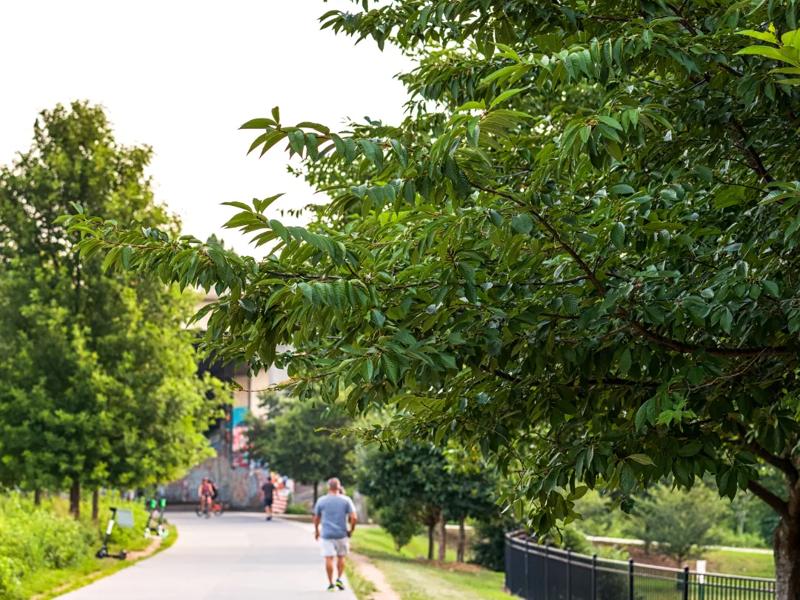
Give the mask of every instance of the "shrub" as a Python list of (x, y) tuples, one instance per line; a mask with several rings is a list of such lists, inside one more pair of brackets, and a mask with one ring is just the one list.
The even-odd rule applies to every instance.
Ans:
[(20, 591), (20, 583), (21, 565), (14, 559), (0, 554), (0, 597), (9, 600), (14, 600), (21, 599), (22, 595)]
[(378, 513), (378, 521), (383, 528), (389, 533), (393, 540), (397, 550), (399, 550), (410, 542), (413, 536), (420, 532), (421, 528), (420, 524), (408, 511), (405, 504), (390, 504), (381, 508)]
[(688, 491), (675, 490), (661, 484), (649, 492), (649, 497), (638, 504), (636, 511), (638, 527), (637, 535), (647, 544), (657, 542), (659, 552), (669, 555), (681, 563), (705, 545), (714, 540), (711, 535), (712, 529), (719, 519), (722, 511), (721, 501), (718, 495), (703, 484), (698, 484)]
[(475, 541), (472, 545), (472, 562), (495, 571), (503, 571), (505, 567), (505, 534), (518, 528), (518, 524), (512, 519), (504, 515), (500, 515), (487, 519), (479, 520), (475, 525)]
[(299, 503), (292, 503), (287, 506), (285, 513), (292, 515), (307, 515), (312, 514), (310, 510), (306, 505)]
[(135, 549), (142, 547), (147, 543), (142, 533), (147, 516), (144, 506), (121, 503), (112, 496), (101, 498), (99, 523), (92, 522), (89, 516), (90, 508), (87, 502), (82, 519), (77, 521), (66, 511), (66, 501), (58, 498), (43, 502), (42, 506), (36, 507), (30, 498), (15, 492), (0, 495), (0, 597), (4, 600), (15, 600), (21, 597), (21, 587), (32, 574), (38, 571), (53, 569), (69, 569), (92, 557), (99, 547), (107, 521), (110, 504), (133, 510), (135, 527), (131, 529), (115, 528), (111, 538), (111, 544), (118, 548)]

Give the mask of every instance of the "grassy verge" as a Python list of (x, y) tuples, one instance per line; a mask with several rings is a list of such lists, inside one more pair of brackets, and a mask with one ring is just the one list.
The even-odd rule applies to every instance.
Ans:
[[(693, 572), (696, 568), (696, 558), (707, 560), (706, 572), (715, 573), (736, 576), (771, 578), (775, 578), (775, 571), (774, 560), (772, 554), (727, 550), (707, 549), (699, 556), (689, 560), (688, 564)], [(666, 559), (658, 554), (644, 555), (640, 551), (633, 556), (637, 563), (647, 564), (648, 563), (677, 568), (677, 563), (672, 559)], [(610, 546), (595, 545), (592, 550), (600, 556), (622, 560), (627, 560), (630, 555), (628, 551), (624, 549), (613, 550)]]
[[(121, 502), (118, 495), (103, 496), (100, 503), (99, 522), (92, 522), (89, 502), (84, 503), (81, 508), (81, 520), (76, 520), (69, 514), (66, 499), (57, 497), (43, 501), (41, 506), (34, 506), (31, 496), (12, 492), (0, 495), (0, 598), (7, 600), (51, 597), (56, 591), (62, 593), (130, 565), (137, 560), (118, 561), (113, 559), (97, 560), (94, 555), (100, 547), (111, 506), (132, 510), (134, 518), (134, 527), (129, 529), (115, 528), (108, 546), (112, 553), (124, 548), (130, 553), (143, 551), (152, 543), (143, 534), (147, 515), (142, 504)], [(164, 549), (175, 541), (174, 529), (165, 541)]]
[(351, 588), (358, 600), (368, 600), (376, 590), (375, 586), (369, 581), (362, 577), (359, 573), (357, 569), (351, 566), (347, 572), (347, 578)]
[(402, 550), (396, 551), (390, 536), (380, 528), (372, 527), (358, 529), (353, 539), (353, 550), (369, 557), (376, 567), (382, 571), (391, 586), (403, 600), (508, 600), (513, 598), (502, 591), (504, 577), (502, 573), (496, 573), (470, 565), (460, 565), (450, 562), (441, 565), (437, 563), (424, 561), (421, 557), (426, 555), (427, 541), (423, 536), (417, 536)]
[(775, 568), (773, 556), (767, 554), (727, 551), (723, 550), (712, 550), (705, 552), (703, 558), (708, 561), (707, 568), (709, 572), (756, 577), (775, 578)]
[(26, 598), (35, 598), (35, 600), (47, 600), (85, 586), (99, 579), (106, 577), (163, 551), (172, 546), (177, 540), (178, 535), (177, 530), (174, 526), (169, 526), (169, 534), (161, 543), (159, 547), (153, 555), (139, 559), (121, 561), (113, 559), (98, 559), (94, 557), (88, 557), (77, 565), (69, 569), (54, 569), (38, 571), (22, 585), (22, 591)]

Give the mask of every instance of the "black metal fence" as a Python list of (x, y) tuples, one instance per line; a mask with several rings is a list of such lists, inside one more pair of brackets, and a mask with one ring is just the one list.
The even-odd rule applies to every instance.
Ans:
[(682, 570), (636, 563), (632, 560), (626, 562), (576, 554), (569, 551), (536, 544), (524, 537), (516, 534), (509, 534), (506, 538), (505, 568), (507, 589), (513, 594), (529, 600), (773, 600), (775, 596), (775, 580), (694, 572), (686, 568)]

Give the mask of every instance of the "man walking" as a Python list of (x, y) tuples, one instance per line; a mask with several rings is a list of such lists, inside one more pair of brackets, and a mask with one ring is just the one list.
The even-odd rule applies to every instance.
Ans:
[[(328, 591), (344, 590), (344, 584), (341, 579), (345, 569), (345, 558), (349, 551), (348, 539), (356, 528), (357, 518), (352, 502), (347, 496), (340, 494), (341, 484), (338, 478), (331, 478), (328, 482), (328, 493), (318, 500), (314, 508), (313, 522), (315, 529), (315, 539), (321, 540), (321, 553), (325, 560), (325, 567), (329, 582)], [(334, 557), (336, 561), (337, 578), (334, 583)]]
[(267, 521), (271, 521), (273, 514), (272, 508), (274, 496), (275, 487), (270, 476), (261, 488), (263, 495), (263, 499), (264, 509)]

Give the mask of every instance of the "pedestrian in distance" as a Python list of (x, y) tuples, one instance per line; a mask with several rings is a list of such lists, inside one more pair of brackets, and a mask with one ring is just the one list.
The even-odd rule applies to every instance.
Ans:
[(266, 516), (266, 521), (272, 521), (273, 512), (272, 508), (274, 496), (275, 487), (270, 476), (261, 488), (263, 496), (264, 511)]
[[(341, 483), (338, 478), (331, 478), (328, 482), (328, 493), (317, 501), (313, 513), (313, 520), (315, 531), (315, 539), (320, 541), (321, 553), (325, 561), (325, 568), (329, 583), (328, 591), (345, 590), (342, 579), (345, 569), (345, 559), (349, 552), (349, 540), (355, 529), (357, 522), (357, 517), (352, 501), (346, 496), (340, 493)], [(337, 577), (334, 582), (334, 558), (336, 562), (336, 569)]]

